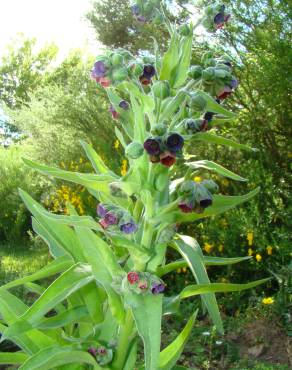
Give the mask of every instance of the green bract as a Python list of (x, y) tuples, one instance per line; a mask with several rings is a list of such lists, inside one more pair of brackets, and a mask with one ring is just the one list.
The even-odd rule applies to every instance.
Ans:
[[(182, 300), (199, 295), (218, 331), (224, 332), (215, 293), (244, 290), (262, 284), (265, 280), (244, 284), (211, 284), (206, 269), (207, 265), (227, 265), (244, 261), (247, 257), (229, 258), (205, 257), (200, 246), (195, 239), (179, 233), (178, 225), (217, 215), (251, 199), (258, 193), (256, 189), (244, 195), (230, 196), (215, 194), (220, 190), (211, 177), (213, 172), (238, 182), (247, 180), (214, 162), (203, 160), (184, 162), (184, 156), (189, 144), (197, 141), (229, 146), (235, 149), (251, 150), (246, 146), (205, 131), (212, 125), (213, 116), (217, 115), (224, 121), (234, 118), (235, 114), (226, 109), (213, 98), (221, 83), (236, 86), (230, 79), (230, 63), (223, 58), (218, 60), (209, 54), (203, 55), (202, 66), (191, 66), (194, 25), (190, 24), (177, 27), (164, 16), (163, 1), (143, 1), (139, 0), (132, 10), (138, 21), (151, 20), (164, 21), (170, 34), (170, 40), (166, 54), (136, 58), (122, 48), (98, 57), (91, 75), (105, 89), (113, 109), (121, 120), (115, 132), (129, 159), (128, 167), (122, 177), (112, 171), (89, 144), (80, 142), (92, 166), (95, 173), (72, 172), (24, 160), (27, 166), (49, 176), (82, 185), (96, 198), (98, 217), (80, 216), (72, 205), (68, 204), (69, 215), (52, 214), (21, 189), (20, 196), (32, 215), (32, 228), (48, 245), (52, 260), (49, 265), (32, 275), (10, 282), (0, 288), (1, 341), (8, 339), (18, 345), (18, 351), (12, 355), (8, 353), (0, 353), (0, 363), (15, 365), (24, 370), (66, 369), (71, 370), (93, 369), (122, 370), (144, 369), (149, 370), (173, 370), (191, 333), (196, 317), (195, 309), (181, 333), (161, 351), (161, 324), (164, 314), (172, 314)], [(170, 297), (163, 281), (165, 275), (181, 266), (188, 266), (193, 274), (193, 281), (174, 297)], [(21, 284), (34, 292), (38, 297), (29, 307), (8, 290)], [(209, 27), (215, 14), (223, 11), (221, 5), (206, 8), (205, 21)], [(174, 248), (183, 259), (165, 264), (167, 248)], [(139, 338), (144, 342), (144, 361), (137, 355)], [(172, 166), (182, 166), (183, 178), (177, 178)], [(193, 182), (197, 172), (203, 177), (209, 172), (200, 182)], [(49, 286), (42, 281), (48, 278), (50, 282)], [(229, 91), (219, 92), (227, 96)]]

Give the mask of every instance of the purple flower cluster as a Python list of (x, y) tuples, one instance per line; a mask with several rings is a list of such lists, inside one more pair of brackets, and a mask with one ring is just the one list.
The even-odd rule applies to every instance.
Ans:
[(137, 226), (126, 211), (124, 211), (115, 207), (103, 205), (104, 204), (99, 204), (97, 208), (97, 214), (100, 218), (99, 223), (104, 230), (114, 225), (118, 226), (120, 231), (126, 234), (130, 234), (137, 231)]
[(134, 290), (138, 293), (146, 293), (148, 292), (154, 294), (154, 295), (163, 293), (165, 289), (165, 284), (152, 275), (148, 273), (132, 271), (130, 271), (127, 275), (127, 280), (131, 287), (133, 288), (130, 288)]
[(141, 84), (145, 85), (149, 85), (150, 84), (153, 77), (155, 76), (156, 72), (155, 67), (150, 64), (146, 64), (148, 65), (144, 65), (143, 69), (143, 73), (140, 75), (139, 79), (141, 83)]
[(177, 154), (181, 153), (184, 144), (184, 140), (182, 136), (177, 133), (171, 133), (166, 136), (160, 137), (151, 137), (147, 139), (144, 143), (144, 147), (145, 151), (149, 154), (151, 163), (156, 163), (160, 162), (163, 165), (169, 167), (173, 165), (176, 161)]
[(108, 69), (106, 65), (105, 61), (99, 60), (96, 62), (95, 62), (93, 70), (91, 72), (91, 77), (98, 83), (105, 88), (110, 86), (111, 85), (111, 81), (110, 80), (107, 76)]
[(191, 181), (187, 181), (183, 183), (180, 188), (179, 192), (181, 199), (178, 206), (183, 213), (192, 213), (190, 212), (203, 213), (204, 209), (212, 205), (213, 201), (213, 197), (212, 193), (218, 191), (218, 187), (216, 183), (212, 180), (204, 180), (199, 183)]
[(216, 29), (220, 29), (224, 27), (225, 23), (227, 23), (231, 15), (229, 14), (225, 14), (225, 5), (222, 5), (219, 12), (215, 15), (214, 20), (214, 24)]

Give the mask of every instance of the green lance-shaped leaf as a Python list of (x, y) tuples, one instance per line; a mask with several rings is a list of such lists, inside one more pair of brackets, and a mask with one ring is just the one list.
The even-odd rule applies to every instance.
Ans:
[(193, 34), (193, 30), (191, 27), (190, 32), (191, 33), (187, 36), (182, 38), (180, 45), (181, 48), (180, 53), (180, 58), (179, 63), (176, 70), (176, 74), (174, 84), (174, 88), (178, 88), (182, 86), (185, 82), (187, 77), (187, 73), (190, 66), (191, 56), (192, 50)]
[(73, 256), (76, 262), (81, 261), (85, 261), (80, 244), (76, 235), (72, 229), (69, 226), (62, 224), (55, 220), (44, 216), (44, 212), (48, 212), (31, 197), (27, 193), (20, 189), (19, 193), (26, 206), (32, 214), (36, 217), (38, 225), (36, 229), (36, 233), (40, 231), (40, 235), (49, 245), (54, 247), (54, 251), (58, 251), (59, 255), (62, 251), (62, 250)]
[[(204, 256), (203, 259), (205, 266), (216, 265), (214, 266), (219, 266), (235, 264), (244, 261), (248, 260), (252, 258), (252, 256), (237, 257), (231, 258), (214, 257)], [(187, 267), (188, 263), (183, 259), (172, 262), (164, 266), (159, 267), (157, 271), (158, 276), (163, 276), (167, 274), (180, 268)]]
[(236, 114), (227, 110), (221, 105), (216, 102), (210, 95), (205, 92), (200, 90), (196, 90), (196, 93), (200, 96), (204, 98), (207, 104), (206, 107), (206, 111), (210, 111), (211, 112), (220, 114), (226, 117), (233, 118), (237, 117), (236, 116)]
[(66, 310), (66, 311), (52, 317), (43, 319), (37, 324), (37, 328), (43, 330), (54, 329), (58, 328), (63, 327), (69, 324), (80, 321), (84, 317), (88, 316), (88, 311), (86, 306), (78, 306), (80, 307), (76, 307), (69, 309)]
[(204, 218), (216, 215), (224, 212), (233, 208), (242, 203), (251, 199), (258, 193), (260, 188), (257, 188), (244, 195), (240, 196), (231, 196), (213, 195), (213, 205), (205, 209), (203, 213), (198, 214), (194, 212), (194, 213), (185, 214), (179, 211), (170, 212), (162, 215), (157, 215), (153, 220), (154, 223), (159, 222), (163, 223), (167, 223), (171, 224), (179, 222), (192, 222)]
[[(13, 325), (18, 319), (22, 315), (26, 312), (28, 308), (22, 301), (6, 290), (0, 287), (0, 313), (4, 321), (9, 325)], [(53, 339), (38, 330), (30, 330), (30, 333), (21, 334), (14, 337), (13, 340), (18, 346), (28, 354), (32, 354), (37, 352), (41, 349), (51, 345), (54, 343)], [(2, 334), (7, 330), (7, 326), (2, 326), (0, 330)]]
[(183, 289), (179, 296), (182, 300), (183, 299), (198, 295), (212, 293), (221, 293), (239, 291), (245, 290), (253, 288), (270, 280), (270, 278), (265, 278), (267, 279), (263, 279), (244, 284), (219, 283), (218, 283), (191, 285)]
[(162, 109), (160, 116), (160, 121), (162, 122), (166, 120), (169, 120), (176, 111), (184, 102), (187, 98), (188, 97), (188, 93), (186, 91), (182, 90), (180, 90), (175, 97), (172, 98), (168, 100), (164, 107)]
[(55, 177), (64, 180), (78, 184), (84, 186), (89, 189), (102, 192), (109, 194), (109, 188), (108, 184), (117, 178), (107, 174), (103, 175), (87, 174), (67, 171), (56, 168), (43, 165), (36, 163), (27, 159), (23, 159), (24, 163), (30, 167), (38, 171), (43, 174)]
[(122, 132), (115, 126), (115, 133), (117, 138), (123, 147), (125, 150), (127, 146), (127, 143)]
[(206, 160), (202, 160), (200, 161), (199, 161), (187, 163), (185, 164), (194, 169), (202, 168), (215, 172), (220, 175), (227, 177), (234, 180), (241, 181), (247, 181), (247, 180), (220, 165), (214, 162)]
[(171, 77), (173, 72), (177, 66), (179, 59), (179, 55), (180, 47), (178, 33), (174, 32), (171, 37), (170, 44), (168, 49), (164, 55), (162, 61), (162, 67), (161, 67), (159, 79), (162, 80), (171, 80)]
[(137, 338), (134, 338), (132, 341), (131, 345), (130, 343), (130, 348), (128, 352), (128, 354), (123, 370), (132, 370), (135, 368), (135, 364), (137, 359)]
[(11, 365), (19, 365), (26, 361), (28, 359), (28, 355), (22, 352), (16, 352), (12, 353), (6, 352), (8, 353), (2, 352), (0, 352), (0, 364)]
[(198, 311), (196, 311), (191, 317), (182, 331), (173, 342), (169, 345), (160, 353), (159, 364), (159, 370), (171, 370), (176, 363), (180, 356), (183, 351), (184, 347), (190, 336)]
[(125, 315), (124, 307), (120, 296), (115, 291), (112, 286), (113, 278), (123, 272), (117, 261), (109, 245), (105, 242), (92, 231), (88, 229), (77, 227), (76, 229), (76, 233), (82, 245), (85, 256), (88, 262), (92, 267), (93, 275), (96, 280), (105, 290), (108, 296), (109, 305), (113, 315), (119, 323), (123, 323)]
[(154, 111), (155, 105), (154, 99), (149, 95), (147, 95), (142, 91), (133, 82), (127, 81), (125, 81), (120, 84), (118, 88), (121, 90), (133, 95), (134, 96), (139, 100), (140, 100), (143, 106), (143, 109), (144, 113), (150, 113)]
[(134, 293), (130, 293), (125, 296), (125, 301), (131, 308), (138, 332), (144, 343), (145, 365), (145, 370), (155, 370), (158, 368), (159, 360), (161, 333), (162, 302), (162, 295), (139, 295)]
[(77, 291), (84, 286), (89, 283), (94, 279), (91, 268), (88, 264), (77, 263), (71, 267), (53, 282), (25, 313), (12, 325), (3, 333), (3, 337), (13, 337), (28, 330), (36, 324), (45, 314), (71, 295), (73, 293)]
[(208, 132), (199, 132), (192, 136), (192, 141), (199, 141), (221, 145), (227, 146), (230, 147), (237, 149), (246, 150), (256, 152), (257, 150), (256, 148), (252, 148), (247, 145), (241, 144), (234, 141), (230, 139), (225, 138), (221, 136), (218, 136)]
[(96, 153), (92, 146), (86, 143), (85, 141), (81, 140), (80, 139), (80, 144), (81, 144), (84, 150), (94, 169), (97, 174), (109, 174), (113, 176), (115, 176), (113, 172), (109, 170), (109, 169), (104, 163), (100, 156)]
[[(175, 245), (178, 250), (187, 262), (198, 284), (209, 284), (210, 282), (203, 260), (203, 254), (199, 245), (196, 240), (188, 236), (183, 235), (179, 235), (179, 240), (175, 241)], [(210, 315), (212, 320), (220, 333), (223, 333), (223, 326), (218, 306), (215, 295), (212, 293), (208, 293), (210, 294), (205, 294), (201, 297)]]
[(68, 255), (65, 255), (58, 258), (36, 272), (31, 275), (23, 277), (10, 282), (2, 286), (2, 288), (9, 289), (30, 282), (37, 280), (39, 280), (55, 275), (68, 269), (74, 263), (72, 258)]
[(134, 126), (134, 140), (138, 141), (139, 142), (143, 142), (144, 139), (146, 134), (146, 125), (144, 119), (143, 106), (139, 104), (138, 100), (136, 98), (133, 94), (134, 93), (130, 92), (130, 96), (131, 104), (133, 110), (135, 123)]
[(49, 348), (43, 349), (23, 363), (23, 365), (19, 367), (19, 370), (44, 370), (55, 369), (59, 366), (70, 364), (75, 364), (79, 363), (92, 365), (94, 370), (100, 370), (102, 369), (97, 363), (93, 356), (83, 351), (78, 350), (71, 346), (61, 347), (54, 346)]
[(96, 282), (92, 282), (80, 289), (80, 293), (86, 305), (87, 309), (87, 310), (92, 321), (96, 324), (97, 324), (101, 323), (104, 319), (104, 309), (103, 311), (105, 296), (104, 298), (105, 293), (101, 287), (97, 286)]

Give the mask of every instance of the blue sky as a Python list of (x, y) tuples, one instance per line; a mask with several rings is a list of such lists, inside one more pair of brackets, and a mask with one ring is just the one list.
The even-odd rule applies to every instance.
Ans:
[(40, 46), (46, 43), (55, 42), (60, 48), (60, 57), (64, 57), (71, 48), (77, 48), (86, 46), (87, 50), (94, 54), (98, 53), (99, 45), (95, 38), (94, 32), (84, 18), (84, 13), (90, 9), (91, 0), (0, 0), (0, 58), (3, 53), (6, 45), (19, 33), (23, 33), (29, 37), (36, 37)]

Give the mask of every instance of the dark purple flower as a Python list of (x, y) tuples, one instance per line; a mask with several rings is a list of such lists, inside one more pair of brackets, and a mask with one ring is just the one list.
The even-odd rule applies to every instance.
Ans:
[(204, 120), (209, 121), (207, 122), (211, 122), (215, 113), (211, 112), (206, 112), (204, 115)]
[(213, 201), (213, 199), (212, 195), (203, 185), (199, 184), (196, 185), (196, 189), (195, 198), (197, 203), (200, 207), (204, 209), (212, 205)]
[(140, 8), (138, 4), (134, 4), (131, 8), (133, 15), (138, 16), (140, 13)]
[(137, 225), (132, 221), (128, 221), (130, 222), (125, 223), (120, 226), (120, 229), (123, 233), (128, 234), (134, 233), (137, 229)]
[(194, 206), (193, 202), (188, 202), (188, 203), (184, 201), (180, 203), (179, 204), (178, 206), (183, 213), (188, 213), (193, 212), (194, 208)]
[(216, 28), (219, 29), (223, 27), (225, 23), (229, 20), (230, 16), (230, 14), (225, 15), (225, 5), (222, 5), (220, 10), (218, 14), (214, 17), (214, 23)]
[(150, 64), (146, 65), (145, 65), (143, 69), (143, 76), (149, 79), (151, 79), (156, 73), (155, 67)]
[(128, 110), (129, 108), (129, 103), (127, 101), (123, 100), (119, 103), (119, 107), (123, 109), (124, 110)]
[(104, 217), (104, 219), (108, 226), (109, 225), (114, 225), (118, 223), (118, 219), (116, 215), (110, 212), (108, 212)]
[(167, 138), (166, 143), (167, 148), (172, 152), (176, 152), (182, 149), (182, 148), (184, 144), (184, 140), (182, 136), (176, 133), (172, 133), (174, 134), (170, 134)]
[(94, 65), (93, 73), (95, 76), (96, 77), (104, 77), (106, 72), (106, 68), (105, 63), (101, 61), (97, 61)]
[(159, 282), (154, 282), (152, 285), (152, 286), (151, 290), (152, 294), (158, 294), (163, 293), (165, 289), (165, 285), (163, 283)]
[(148, 154), (152, 156), (156, 156), (160, 154), (161, 152), (160, 144), (160, 140), (158, 139), (152, 138), (148, 138), (144, 143), (144, 148)]
[(112, 115), (113, 120), (114, 119), (118, 119), (119, 115), (119, 114), (114, 108), (112, 105), (110, 105), (109, 110)]
[(99, 204), (97, 207), (97, 215), (102, 218), (106, 215), (107, 211), (104, 205), (103, 204)]
[(143, 16), (141, 15), (139, 15), (136, 17), (137, 21), (138, 21), (142, 23), (146, 23), (146, 18)]
[(235, 78), (231, 80), (230, 85), (232, 89), (236, 89), (237, 88), (239, 83), (237, 79), (235, 79)]
[(166, 152), (160, 155), (160, 163), (164, 165), (164, 166), (171, 167), (176, 161), (176, 159), (175, 154), (174, 154), (170, 152)]
[(97, 353), (98, 352), (96, 348), (92, 347), (90, 347), (87, 352), (93, 356), (94, 357), (96, 357)]

